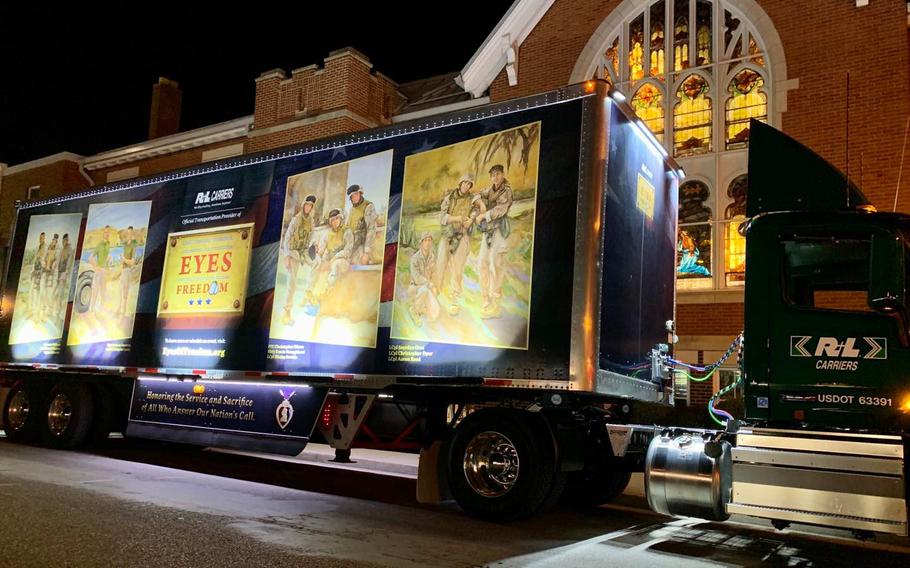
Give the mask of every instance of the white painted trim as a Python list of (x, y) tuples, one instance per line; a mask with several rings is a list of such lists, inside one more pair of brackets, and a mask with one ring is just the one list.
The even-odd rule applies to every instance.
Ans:
[(155, 139), (137, 144), (113, 150), (84, 158), (82, 163), (86, 170), (96, 170), (140, 160), (156, 156), (164, 155), (228, 140), (245, 137), (250, 130), (253, 120), (253, 115), (193, 130)]
[(324, 113), (311, 117), (301, 119), (265, 128), (249, 130), (249, 137), (253, 138), (304, 126), (308, 126), (317, 123), (329, 120), (346, 117), (361, 123), (366, 127), (371, 128), (379, 125), (375, 122), (370, 120), (358, 114), (345, 109), (333, 111)]
[(202, 153), (201, 162), (207, 162), (242, 155), (244, 151), (245, 144), (242, 142), (209, 150), (207, 150)]
[[(556, 0), (516, 0), (462, 70), (456, 81), (459, 85), (476, 97), (482, 96), (499, 73), (507, 63), (507, 52), (510, 47), (516, 51)], [(506, 36), (509, 40), (504, 44)]]
[(70, 152), (61, 152), (55, 154), (29, 161), (6, 168), (2, 175), (9, 176), (21, 172), (63, 161), (71, 161), (79, 163), (84, 157)]
[(490, 102), (489, 97), (482, 97), (438, 106), (393, 116), (391, 120), (394, 123), (398, 123), (422, 118), (439, 114), (466, 109), (487, 104)]
[(106, 176), (106, 183), (110, 183), (138, 177), (139, 175), (139, 167), (136, 166), (108, 172)]

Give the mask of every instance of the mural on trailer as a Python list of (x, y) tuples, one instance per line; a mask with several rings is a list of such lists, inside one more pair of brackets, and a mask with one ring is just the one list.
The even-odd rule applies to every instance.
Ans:
[(30, 217), (21, 268), (9, 338), (16, 359), (31, 359), (58, 354), (63, 334), (67, 304), (72, 282), (75, 253), (80, 230), (82, 214), (65, 214), (34, 215)]
[(93, 204), (89, 206), (74, 295), (74, 307), (66, 344), (71, 347), (102, 342), (129, 339), (132, 335), (139, 293), (140, 278), (147, 239), (151, 201)]
[(405, 161), (401, 220), (391, 338), (503, 348), (527, 349), (541, 122), (535, 122), (410, 156)]
[(269, 338), (302, 342), (373, 348), (376, 344), (393, 151), (385, 151), (289, 177), (287, 181)]

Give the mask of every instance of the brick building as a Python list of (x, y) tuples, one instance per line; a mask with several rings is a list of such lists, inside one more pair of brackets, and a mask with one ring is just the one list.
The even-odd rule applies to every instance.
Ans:
[[(45, 198), (95, 185), (138, 177), (219, 159), (544, 91), (595, 77), (605, 78), (626, 94), (641, 118), (684, 167), (687, 177), (681, 189), (680, 226), (686, 250), (698, 251), (697, 268), (679, 275), (677, 321), (682, 359), (712, 362), (743, 327), (744, 242), (737, 230), (744, 217), (749, 117), (764, 120), (798, 139), (853, 177), (877, 207), (889, 211), (895, 200), (905, 130), (910, 123), (910, 49), (907, 2), (897, 0), (516, 0), (461, 72), (400, 84), (374, 70), (367, 56), (349, 48), (333, 52), (321, 63), (290, 71), (270, 70), (255, 79), (255, 104), (250, 116), (186, 132), (179, 132), (180, 91), (176, 84), (163, 78), (153, 91), (148, 141), (90, 156), (62, 153), (13, 166), (0, 165), (0, 243), (8, 241), (14, 200)], [(697, 404), (726, 377), (718, 375), (714, 384), (695, 387), (688, 397)], [(910, 190), (904, 188), (896, 202), (898, 211), (910, 211)]]

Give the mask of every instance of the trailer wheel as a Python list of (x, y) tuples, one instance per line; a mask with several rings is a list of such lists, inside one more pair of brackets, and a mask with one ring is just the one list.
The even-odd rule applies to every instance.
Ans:
[(37, 440), (40, 431), (43, 394), (42, 390), (32, 383), (22, 383), (12, 388), (3, 407), (3, 424), (7, 439), (16, 443), (29, 443)]
[(523, 412), (492, 409), (478, 411), (466, 417), (456, 429), (450, 448), (448, 473), (451, 493), (458, 504), (471, 515), (488, 520), (509, 521), (527, 517), (541, 509), (553, 491), (556, 473), (556, 452), (552, 437), (543, 419)]
[(73, 449), (82, 445), (86, 442), (92, 426), (94, 410), (94, 403), (91, 390), (85, 383), (58, 383), (51, 391), (47, 399), (44, 428), (44, 437), (47, 444), (55, 449)]
[(580, 478), (571, 480), (565, 494), (565, 501), (573, 505), (583, 507), (596, 507), (610, 502), (623, 493), (631, 480), (631, 472), (627, 471), (607, 470), (600, 470), (593, 472), (584, 472)]

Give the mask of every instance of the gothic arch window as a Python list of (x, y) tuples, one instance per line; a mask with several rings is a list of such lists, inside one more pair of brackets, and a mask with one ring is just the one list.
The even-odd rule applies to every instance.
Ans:
[[(598, 74), (623, 91), (638, 96), (643, 86), (652, 81), (665, 85), (665, 97), (658, 87), (648, 87), (642, 95), (660, 93), (661, 112), (654, 108), (654, 97), (647, 99), (648, 104), (636, 107), (640, 117), (674, 156), (681, 158), (718, 151), (739, 150), (748, 146), (748, 125), (750, 118), (768, 122), (769, 93), (765, 86), (769, 81), (769, 67), (763, 43), (756, 30), (736, 8), (736, 0), (640, 0), (637, 8), (610, 34)], [(664, 117), (663, 123), (656, 119), (659, 115)]]
[[(776, 31), (755, 0), (622, 0), (591, 38), (586, 53), (597, 54), (580, 58), (572, 77), (595, 74), (605, 78), (628, 97), (635, 112), (689, 175), (680, 186), (677, 280), (679, 290), (741, 290), (745, 268), (745, 238), (739, 230), (745, 220), (746, 166), (750, 119), (771, 123), (779, 119), (772, 95), (776, 92), (785, 97), (785, 87), (770, 87), (786, 79), (786, 62)], [(754, 24), (745, 14), (755, 14)]]

